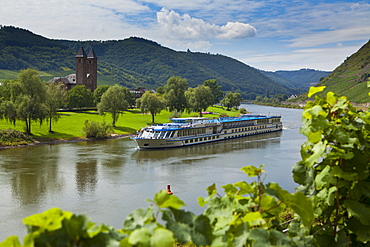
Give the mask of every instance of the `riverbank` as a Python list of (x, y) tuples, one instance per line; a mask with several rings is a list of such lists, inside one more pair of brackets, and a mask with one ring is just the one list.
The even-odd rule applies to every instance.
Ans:
[[(86, 120), (91, 121), (111, 123), (111, 114), (100, 115), (95, 111), (89, 110), (91, 111), (69, 112), (59, 112), (59, 118), (57, 122), (52, 121), (52, 132), (49, 132), (49, 124), (45, 124), (41, 125), (37, 122), (32, 123), (32, 136), (27, 136), (35, 141), (28, 143), (26, 141), (20, 142), (21, 145), (5, 144), (0, 141), (0, 149), (29, 146), (34, 145), (63, 143), (96, 140), (96, 139), (84, 137), (83, 127)], [(135, 134), (141, 128), (151, 124), (151, 114), (141, 113), (139, 109), (132, 109), (123, 112), (116, 123), (116, 127), (113, 128), (114, 132), (108, 139), (117, 138), (128, 137)], [(208, 108), (208, 114), (204, 115), (204, 117), (215, 118), (213, 117), (218, 117), (222, 114), (226, 114), (232, 116), (239, 114), (239, 111), (234, 109), (230, 111), (225, 110), (220, 106), (213, 106)], [(4, 120), (0, 120), (0, 130), (14, 129), (21, 133), (23, 132), (23, 122), (18, 121), (15, 126)], [(161, 114), (157, 114), (155, 118), (155, 124), (168, 122), (171, 117), (171, 112), (166, 111), (162, 111)], [(190, 113), (183, 113), (181, 117), (190, 117), (199, 116), (199, 114), (194, 112)]]
[(102, 141), (110, 139), (127, 138), (128, 138), (135, 135), (133, 134), (123, 134), (119, 135), (115, 134), (113, 134), (104, 139), (86, 138), (82, 138), (84, 137), (74, 139), (66, 140), (59, 139), (46, 141), (41, 141), (36, 139), (35, 138), (33, 143), (24, 144), (7, 146), (0, 146), (0, 150), (4, 149), (17, 148), (27, 147), (31, 146), (44, 145), (49, 145), (67, 143), (73, 143), (87, 141)]

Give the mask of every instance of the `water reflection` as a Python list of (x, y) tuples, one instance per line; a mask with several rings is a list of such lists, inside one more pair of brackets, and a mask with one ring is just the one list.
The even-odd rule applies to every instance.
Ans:
[(208, 158), (214, 158), (214, 155), (221, 154), (219, 153), (225, 154), (241, 150), (250, 149), (255, 149), (262, 148), (269, 144), (274, 143), (279, 143), (282, 132), (278, 131), (279, 132), (274, 132), (226, 140), (210, 143), (191, 146), (180, 148), (165, 149), (151, 150), (138, 150), (132, 154), (132, 158), (136, 160), (140, 164), (141, 164), (153, 161), (161, 161), (176, 158), (171, 162), (176, 163), (190, 163), (197, 160), (204, 160)]
[[(53, 155), (59, 152), (58, 146), (53, 149), (54, 154), (50, 155), (41, 152), (35, 152), (35, 149), (24, 148), (20, 149), (9, 150), (10, 155), (1, 158), (0, 164), (4, 172), (10, 176), (12, 193), (12, 197), (18, 201), (21, 205), (40, 204), (48, 191), (59, 192), (63, 187), (63, 181), (58, 172), (58, 155)], [(51, 147), (46, 146), (40, 149), (44, 150)], [(13, 151), (17, 153), (17, 155), (11, 155)]]
[(94, 194), (97, 185), (98, 177), (97, 160), (95, 159), (91, 159), (85, 162), (77, 162), (76, 167), (76, 182), (77, 190), (80, 196), (83, 197), (85, 193), (92, 194)]

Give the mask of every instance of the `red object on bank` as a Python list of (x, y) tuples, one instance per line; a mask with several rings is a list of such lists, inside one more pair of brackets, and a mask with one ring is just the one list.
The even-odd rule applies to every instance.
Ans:
[(167, 193), (170, 195), (174, 194), (173, 193), (170, 188), (170, 185), (167, 185)]

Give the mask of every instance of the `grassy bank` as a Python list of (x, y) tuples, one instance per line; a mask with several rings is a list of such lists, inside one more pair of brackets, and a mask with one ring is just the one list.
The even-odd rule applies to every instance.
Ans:
[[(103, 116), (94, 111), (88, 111), (84, 112), (60, 112), (61, 117), (57, 122), (53, 122), (52, 129), (55, 133), (48, 133), (49, 125), (46, 121), (41, 125), (38, 123), (33, 123), (31, 129), (33, 136), (33, 138), (39, 141), (64, 140), (70, 140), (83, 138), (84, 134), (82, 130), (85, 120), (111, 123), (112, 119), (110, 114)], [(133, 109), (124, 112), (119, 118), (115, 128), (114, 127), (115, 134), (121, 135), (134, 133), (141, 128), (151, 124), (151, 115), (141, 113), (138, 109)], [(232, 116), (239, 114), (239, 112), (234, 110), (228, 112), (219, 106), (218, 106), (208, 108), (208, 111), (216, 114), (208, 114), (203, 116), (208, 117), (218, 117), (220, 114), (225, 113)], [(20, 131), (24, 131), (24, 122), (18, 121), (17, 120), (16, 127), (4, 120), (0, 120), (0, 129), (15, 129)], [(156, 123), (162, 123), (169, 122), (170, 111), (163, 111), (155, 117)], [(198, 116), (200, 114), (193, 113), (184, 113), (181, 117)]]

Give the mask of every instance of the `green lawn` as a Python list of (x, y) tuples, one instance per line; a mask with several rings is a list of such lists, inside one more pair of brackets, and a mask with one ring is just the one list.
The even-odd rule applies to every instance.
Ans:
[[(55, 132), (50, 134), (48, 131), (49, 124), (45, 121), (40, 127), (40, 124), (36, 122), (32, 124), (31, 131), (35, 139), (43, 140), (54, 139), (75, 139), (84, 137), (83, 128), (85, 120), (112, 123), (111, 114), (103, 115), (103, 116), (94, 111), (88, 111), (84, 112), (60, 112), (61, 117), (57, 122), (53, 122), (52, 130)], [(115, 133), (120, 135), (125, 134), (132, 134), (141, 128), (151, 124), (151, 115), (142, 113), (136, 109), (132, 109), (124, 112), (119, 118), (114, 129)], [(239, 114), (239, 112), (235, 110), (229, 111), (224, 110), (219, 105), (214, 107), (209, 107), (207, 111), (217, 113), (204, 115), (204, 117), (218, 117), (220, 113), (225, 113), (231, 116)], [(24, 122), (18, 121), (17, 122), (15, 127), (6, 121), (4, 120), (0, 120), (0, 129), (7, 129), (12, 128), (20, 131), (24, 131)], [(169, 122), (169, 118), (170, 112), (166, 111), (163, 111), (158, 115), (155, 118), (156, 123), (162, 123)], [(195, 116), (199, 116), (199, 114), (193, 113), (189, 114), (185, 113), (181, 117)]]

